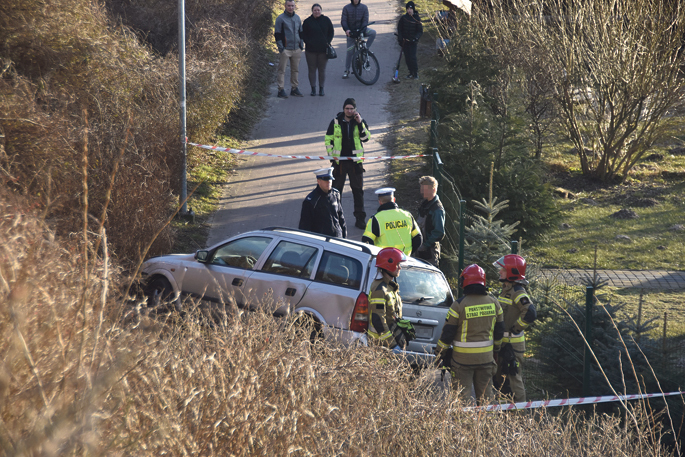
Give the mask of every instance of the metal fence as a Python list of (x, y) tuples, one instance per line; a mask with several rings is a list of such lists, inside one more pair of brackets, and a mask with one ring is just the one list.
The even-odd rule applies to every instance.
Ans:
[[(529, 400), (536, 400), (567, 397), (571, 394), (612, 394), (608, 382), (599, 375), (592, 354), (597, 352), (604, 359), (604, 342), (594, 341), (598, 333), (604, 338), (611, 329), (585, 318), (576, 326), (571, 319), (557, 311), (555, 315), (556, 322), (550, 321), (548, 309), (540, 309), (546, 320), (536, 324), (541, 330), (531, 332), (523, 369)], [(625, 332), (628, 345), (634, 345), (632, 351), (625, 351), (639, 359), (631, 362), (625, 356), (619, 361), (618, 351), (614, 357), (601, 362), (610, 364), (607, 368), (614, 388), (621, 394), (625, 389), (616, 383), (616, 365), (622, 363), (625, 369), (635, 362), (635, 371), (621, 370), (628, 373), (634, 372), (638, 379), (633, 386), (639, 390), (653, 388), (655, 384), (648, 379), (653, 371), (665, 390), (682, 388), (685, 377), (685, 336), (682, 331), (669, 330), (669, 313), (651, 311), (642, 323), (649, 321), (651, 329), (648, 333)], [(446, 212), (443, 251), (458, 258), (457, 276), (464, 268), (464, 228), (476, 219), (476, 215), (468, 209), (455, 180), (445, 168), (438, 149), (438, 129), (441, 113), (437, 94), (433, 92), (431, 103), (430, 145), (432, 152), (432, 173), (438, 182), (438, 193)], [(531, 272), (540, 279), (531, 283), (530, 292), (536, 302), (544, 308), (545, 296), (551, 293), (568, 308), (585, 308), (584, 316), (597, 314), (603, 304), (596, 294), (597, 286), (627, 278), (601, 271), (593, 275), (581, 270), (540, 270)], [(637, 287), (646, 285), (659, 286), (655, 278), (629, 278), (630, 283), (621, 282), (622, 286)], [(550, 344), (551, 336), (541, 334), (549, 331), (550, 326), (555, 329), (554, 344)], [(667, 272), (664, 276), (672, 282), (679, 272)], [(683, 416), (682, 402), (672, 414)], [(683, 313), (685, 305), (681, 304), (681, 309), (670, 310), (670, 314)], [(588, 284), (593, 286), (591, 297), (586, 297)], [(517, 242), (511, 242), (513, 254), (517, 249)], [(682, 282), (676, 284), (675, 288), (685, 285), (685, 273)], [(511, 240), (499, 240), (507, 245)], [(634, 384), (626, 380), (626, 387)], [(587, 337), (588, 345), (582, 340)], [(615, 340), (620, 341), (616, 333)]]

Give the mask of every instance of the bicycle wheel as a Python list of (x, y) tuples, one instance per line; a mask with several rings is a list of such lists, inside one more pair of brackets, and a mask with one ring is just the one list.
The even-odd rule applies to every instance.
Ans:
[(376, 83), (380, 75), (380, 69), (378, 61), (374, 54), (367, 49), (363, 48), (355, 51), (353, 58), (353, 72), (358, 80), (364, 84), (369, 85)]

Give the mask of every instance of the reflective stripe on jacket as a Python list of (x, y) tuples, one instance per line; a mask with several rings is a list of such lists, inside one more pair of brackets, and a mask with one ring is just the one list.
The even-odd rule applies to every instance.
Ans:
[(367, 332), (368, 336), (372, 339), (387, 347), (395, 347), (396, 343), (389, 328), (402, 316), (402, 302), (399, 293), (399, 285), (394, 281), (387, 281), (383, 278), (374, 281), (371, 285), (369, 293), (369, 324)]
[[(327, 154), (334, 157), (341, 157), (343, 133), (339, 118), (337, 117), (332, 121), (333, 127), (332, 133), (330, 133), (330, 126), (325, 137), (325, 142)], [(366, 124), (363, 119), (361, 124), (363, 131), (360, 136), (359, 125), (350, 121), (354, 146), (352, 152), (352, 156), (363, 157), (364, 151), (362, 143), (368, 141), (371, 136)]]
[(502, 339), (502, 331), (503, 313), (502, 308), (497, 299), (490, 295), (469, 294), (452, 304), (446, 316), (446, 321), (438, 345), (442, 349), (449, 347), (449, 341), (453, 347), (453, 362), (462, 365), (480, 365), (494, 362), (493, 352), (499, 350)]
[[(506, 330), (503, 339), (503, 343), (511, 343), (515, 352), (520, 353), (525, 352), (525, 340), (524, 329), (528, 327), (534, 320), (536, 315), (534, 306), (530, 297), (523, 286), (519, 284), (515, 284), (512, 288), (507, 291), (502, 291), (498, 299), (502, 305), (504, 313), (504, 325)], [(527, 321), (525, 316), (532, 316), (532, 321)]]
[[(407, 211), (398, 208), (381, 210), (369, 220), (362, 238), (368, 238), (375, 246), (384, 247), (394, 247), (401, 250), (407, 255), (411, 255), (413, 246), (413, 239), (421, 234), (419, 229), (412, 215)], [(378, 228), (374, 231), (374, 218)]]

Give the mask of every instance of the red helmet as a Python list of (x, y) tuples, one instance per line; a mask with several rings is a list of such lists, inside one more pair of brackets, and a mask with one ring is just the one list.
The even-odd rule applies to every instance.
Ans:
[(380, 251), (377, 255), (376, 260), (376, 267), (381, 268), (390, 272), (391, 273), (395, 273), (399, 267), (399, 263), (407, 260), (405, 254), (399, 249), (390, 247), (386, 247)]
[(471, 264), (465, 268), (460, 276), (460, 287), (464, 288), (465, 287), (474, 284), (479, 284), (485, 286), (486, 282), (486, 278), (485, 271), (481, 267), (476, 264)]
[(518, 255), (510, 254), (502, 257), (492, 264), (500, 270), (500, 281), (509, 281), (513, 282), (518, 281), (525, 280), (526, 262), (524, 258)]

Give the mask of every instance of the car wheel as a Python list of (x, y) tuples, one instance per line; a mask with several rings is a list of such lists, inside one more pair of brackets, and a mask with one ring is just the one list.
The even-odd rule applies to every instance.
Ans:
[(306, 314), (303, 314), (297, 318), (294, 324), (294, 328), (297, 336), (303, 338), (308, 339), (313, 345), (317, 340), (322, 340), (324, 336), (321, 323), (317, 321), (310, 315)]
[(162, 277), (157, 277), (147, 286), (148, 307), (160, 310), (169, 310), (174, 309), (173, 300), (174, 302), (174, 292), (172, 286), (166, 278)]

